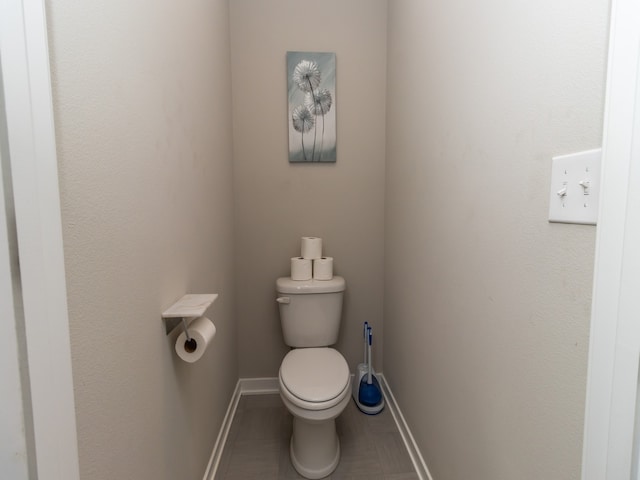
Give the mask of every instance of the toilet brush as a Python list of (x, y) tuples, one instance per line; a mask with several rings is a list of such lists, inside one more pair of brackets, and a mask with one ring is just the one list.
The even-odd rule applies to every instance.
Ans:
[(382, 403), (382, 396), (380, 386), (377, 380), (373, 375), (372, 370), (371, 348), (372, 342), (372, 331), (371, 327), (368, 327), (367, 366), (367, 371), (366, 380), (364, 376), (360, 383), (358, 402), (359, 403), (366, 407), (375, 407)]

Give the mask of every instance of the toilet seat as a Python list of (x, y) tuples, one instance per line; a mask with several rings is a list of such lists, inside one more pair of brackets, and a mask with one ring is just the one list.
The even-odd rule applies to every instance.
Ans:
[(300, 408), (308, 410), (322, 410), (331, 408), (340, 403), (349, 392), (350, 382), (350, 374), (347, 362), (336, 349), (325, 347), (318, 348), (303, 348), (291, 350), (282, 361), (279, 376), (282, 394), (291, 402)]

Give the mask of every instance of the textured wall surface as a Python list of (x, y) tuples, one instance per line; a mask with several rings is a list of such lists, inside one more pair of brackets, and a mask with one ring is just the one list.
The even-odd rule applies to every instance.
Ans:
[(385, 357), (384, 370), (436, 480), (579, 479), (580, 467), (595, 227), (547, 223), (551, 156), (600, 147), (607, 40), (608, 1), (477, 2), (466, 0), (439, 2), (389, 1), (385, 274)]
[[(300, 237), (310, 235), (324, 238), (325, 254), (334, 257), (335, 273), (345, 277), (347, 284), (342, 328), (338, 348), (346, 357), (353, 369), (361, 357), (361, 327), (365, 320), (373, 324), (377, 337), (375, 365), (381, 366), (383, 273), (386, 49), (386, 0), (325, 1), (319, 4), (289, 0), (262, 2), (251, 0), (232, 0), (231, 14), (234, 144), (234, 187), (236, 234), (237, 309), (239, 326), (239, 363), (241, 376), (275, 376), (287, 348), (283, 342), (276, 301), (275, 278), (289, 275), (289, 258), (299, 255)], [(336, 52), (337, 146), (337, 164), (288, 164), (286, 51)]]
[[(130, 479), (201, 479), (237, 378), (236, 331), (233, 316), (232, 165), (228, 2), (118, 1), (109, 2), (52, 0), (48, 5), (49, 29), (60, 177), (76, 406), (77, 410), (81, 478), (95, 480)], [(220, 293), (220, 297), (209, 313), (219, 332), (201, 362), (191, 365), (181, 362), (173, 352), (174, 337), (167, 337), (160, 313), (185, 293)]]
[[(600, 146), (606, 51), (608, 1), (600, 0), (553, 2), (389, 1), (323, 1), (321, 7), (295, 0), (190, 2), (113, 2), (49, 0), (48, 8), (75, 388), (82, 477), (93, 480), (201, 478), (237, 376), (274, 376), (285, 352), (275, 300), (274, 279), (288, 274), (289, 258), (297, 254), (301, 235), (317, 235), (325, 239), (325, 254), (335, 257), (335, 271), (348, 281), (339, 348), (353, 367), (360, 359), (361, 322), (370, 321), (377, 331), (376, 366), (381, 367), (384, 307), (384, 370), (436, 480), (579, 479), (593, 254), (594, 227), (547, 224), (550, 157)], [(338, 163), (324, 165), (290, 165), (287, 160), (286, 51), (335, 51), (337, 62)], [(185, 292), (221, 294), (210, 313), (219, 329), (212, 349), (195, 365), (183, 365), (172, 352), (174, 338), (165, 336), (160, 313)]]

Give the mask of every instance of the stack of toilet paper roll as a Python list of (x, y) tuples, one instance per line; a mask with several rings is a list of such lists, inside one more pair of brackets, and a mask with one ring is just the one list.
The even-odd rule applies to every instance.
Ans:
[(301, 256), (291, 258), (291, 279), (299, 281), (318, 280), (331, 280), (333, 277), (333, 257), (322, 257), (322, 239), (318, 237), (302, 237), (301, 242)]

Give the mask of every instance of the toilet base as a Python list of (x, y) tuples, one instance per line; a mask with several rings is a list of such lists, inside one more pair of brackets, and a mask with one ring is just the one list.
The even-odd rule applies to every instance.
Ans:
[(293, 423), (293, 432), (290, 443), (290, 457), (295, 470), (304, 477), (312, 480), (324, 478), (332, 473), (338, 465), (340, 458), (340, 446), (338, 437), (336, 432), (334, 419), (322, 422), (309, 422), (294, 416)]

